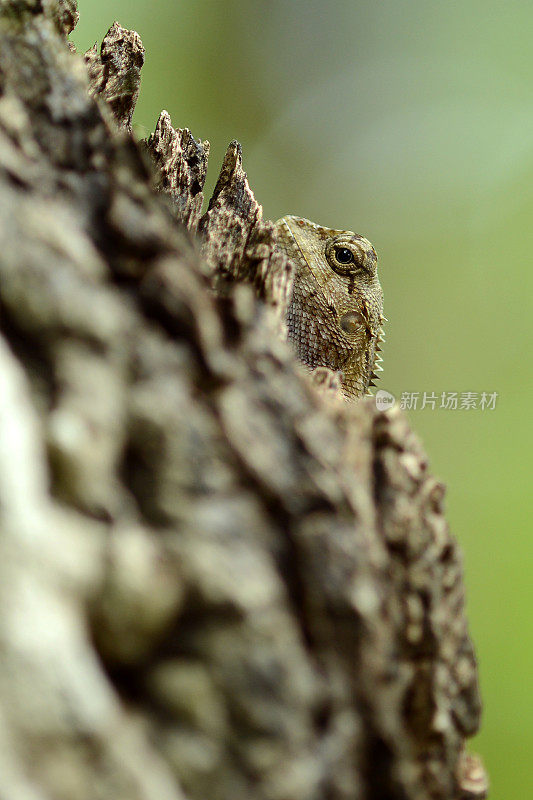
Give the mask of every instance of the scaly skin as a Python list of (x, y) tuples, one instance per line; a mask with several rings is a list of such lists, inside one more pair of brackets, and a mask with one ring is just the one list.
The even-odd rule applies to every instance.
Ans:
[(383, 295), (377, 272), (377, 258), (374, 248), (368, 240), (352, 232), (329, 229), (297, 216), (286, 216), (275, 223), (279, 245), (295, 266), (294, 288), (287, 314), (288, 334), (301, 360), (311, 368), (323, 367), (342, 372), (342, 388), (346, 398), (355, 398), (367, 394), (380, 369), (380, 343), (383, 339)]

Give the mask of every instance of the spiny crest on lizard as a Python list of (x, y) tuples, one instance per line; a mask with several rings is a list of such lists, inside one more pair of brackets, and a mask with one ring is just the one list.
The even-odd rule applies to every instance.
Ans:
[(286, 319), (289, 339), (294, 345), (300, 359), (310, 368), (323, 367), (342, 372), (342, 390), (347, 399), (367, 395), (382, 369), (380, 351), (383, 340), (383, 294), (377, 272), (377, 255), (371, 243), (365, 238), (350, 231), (329, 229), (297, 216), (285, 216), (275, 223), (279, 247), (295, 265), (294, 285)]

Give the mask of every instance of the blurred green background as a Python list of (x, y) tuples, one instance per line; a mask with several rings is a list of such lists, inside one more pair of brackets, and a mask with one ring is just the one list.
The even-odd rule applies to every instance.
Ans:
[(141, 93), (135, 117), (137, 134), (143, 137), (153, 130), (160, 109), (167, 108), (175, 124), (212, 143), (208, 188), (213, 186), (227, 142), (240, 139), (250, 183), (268, 219), (292, 212), (332, 227), (352, 229), (369, 237), (378, 250), (388, 324), (382, 387), (400, 397), (403, 392), (498, 392), (496, 409), (448, 410), (425, 408), (408, 412), (431, 457), (432, 468), (448, 485), (448, 517), (464, 551), (469, 616), (479, 658), (485, 711), (482, 732), (471, 747), (482, 753), (491, 775), (493, 799), (532, 797), (533, 701), (532, 587), (533, 541), (526, 526), (530, 502), (532, 435), (531, 349), (533, 216), (533, 4), (526, 2), (427, 3), (421, 0), (368, 2), (247, 0), (79, 0), (81, 20), (71, 39), (82, 50), (101, 40), (113, 20), (138, 31), (147, 50)]

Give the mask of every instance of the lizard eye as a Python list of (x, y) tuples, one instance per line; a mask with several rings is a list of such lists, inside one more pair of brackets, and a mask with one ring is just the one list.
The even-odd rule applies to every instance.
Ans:
[(356, 272), (360, 267), (364, 268), (365, 262), (365, 252), (362, 246), (356, 241), (347, 241), (344, 236), (344, 241), (330, 240), (326, 245), (325, 253), (327, 261), (332, 269), (339, 274), (347, 276)]
[(364, 324), (364, 319), (362, 315), (357, 312), (352, 311), (345, 314), (340, 318), (339, 323), (340, 326), (343, 331), (348, 334), (355, 334), (362, 324)]
[(353, 253), (348, 248), (344, 247), (336, 247), (334, 250), (334, 256), (337, 261), (342, 264), (346, 264), (353, 263), (355, 259)]

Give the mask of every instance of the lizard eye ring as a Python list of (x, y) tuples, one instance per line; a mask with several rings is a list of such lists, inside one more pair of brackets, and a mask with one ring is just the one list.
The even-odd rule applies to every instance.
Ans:
[(356, 236), (352, 234), (343, 234), (327, 241), (324, 255), (331, 269), (339, 275), (352, 276), (362, 271), (371, 276), (375, 275), (377, 259), (375, 250), (369, 242), (361, 236)]
[(326, 245), (325, 254), (327, 260), (331, 268), (336, 272), (341, 275), (347, 276), (355, 273), (358, 269), (365, 268), (365, 261), (366, 253), (363, 247), (358, 242), (346, 237), (338, 237), (334, 239), (330, 239)]

